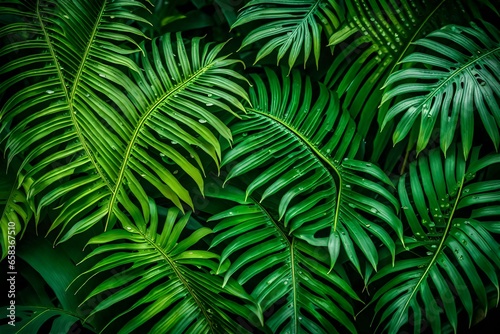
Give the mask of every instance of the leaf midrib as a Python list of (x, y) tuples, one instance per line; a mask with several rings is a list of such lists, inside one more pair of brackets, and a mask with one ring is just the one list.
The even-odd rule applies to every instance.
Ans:
[(336, 174), (338, 178), (339, 182), (337, 189), (338, 193), (335, 208), (335, 213), (333, 225), (333, 231), (336, 231), (337, 224), (339, 219), (340, 205), (342, 200), (343, 190), (343, 181), (341, 173), (337, 166), (336, 166), (326, 157), (303, 135), (298, 131), (280, 119), (272, 115), (255, 109), (250, 108), (246, 110), (248, 110), (265, 117), (268, 117), (287, 129), (295, 135), (306, 146), (312, 151), (318, 160), (322, 161), (328, 165)]
[(472, 56), (472, 59), (456, 70), (447, 78), (442, 82), (427, 96), (425, 100), (420, 103), (417, 108), (420, 112), (424, 105), (435, 97), (444, 86), (448, 85), (450, 81), (452, 81), (458, 75), (464, 72), (468, 74), (470, 77), (475, 78), (472, 74), (469, 69), (471, 65), (473, 65), (489, 55), (500, 51), (500, 46), (495, 48), (481, 54), (481, 56), (476, 57)]
[(114, 189), (112, 189), (112, 196), (108, 205), (108, 213), (105, 228), (106, 231), (110, 219), (113, 207), (117, 198), (117, 195), (123, 181), (127, 165), (132, 154), (133, 148), (145, 123), (149, 118), (153, 112), (157, 110), (158, 106), (162, 104), (172, 96), (186, 88), (189, 84), (197, 79), (211, 67), (215, 64), (212, 61), (211, 63), (201, 68), (194, 73), (186, 80), (174, 86), (172, 90), (166, 93), (163, 97), (158, 99), (143, 115), (137, 124), (125, 152), (122, 164), (119, 171), (117, 180)]
[(191, 296), (203, 314), (206, 320), (210, 327), (212, 333), (215, 333), (215, 327), (207, 311), (204, 307), (201, 301), (190, 286), (188, 282), (184, 277), (175, 263), (165, 251), (155, 243), (155, 241), (150, 238), (145, 234), (139, 231), (139, 233), (149, 245), (153, 247), (165, 260), (170, 266), (176, 275), (179, 280), (184, 286)]
[(105, 184), (111, 190), (113, 189), (97, 163), (84, 137), (75, 115), (73, 103), (74, 93), (81, 76), (81, 73), (86, 64), (91, 45), (97, 33), (97, 29), (104, 10), (104, 3), (99, 15), (99, 19), (95, 23), (93, 34), (89, 40), (85, 54), (80, 63), (79, 71), (76, 77), (71, 96), (66, 88), (64, 77), (58, 64), (58, 60), (56, 56), (56, 53), (51, 42), (40, 12), (40, 0), (37, 0), (36, 9), (36, 16), (39, 22), (47, 45), (55, 67), (56, 67), (57, 75), (60, 81), (69, 110), (69, 114), (76, 132), (78, 139), (82, 146), (87, 156)]
[(285, 241), (290, 252), (290, 264), (291, 276), (293, 293), (293, 297), (294, 321), (294, 326), (295, 332), (293, 333), (298, 333), (299, 325), (298, 318), (298, 314), (297, 291), (297, 283), (295, 275), (295, 257), (294, 253), (295, 247), (295, 237), (292, 236), (292, 241), (290, 242), (289, 238), (280, 226), (276, 222), (265, 208), (261, 205), (260, 201), (256, 200), (252, 197), (250, 197), (253, 203), (260, 208), (262, 212), (266, 215), (268, 219), (275, 227), (281, 236), (281, 238)]
[(393, 73), (395, 68), (406, 53), (412, 43), (423, 28), (429, 20), (436, 12), (447, 0), (442, 0), (436, 7), (424, 20), (420, 25), (413, 35), (408, 41), (406, 45), (395, 62), (391, 70), (389, 71), (388, 76), (389, 76)]
[(301, 22), (295, 26), (292, 31), (289, 39), (293, 39), (295, 36), (300, 26), (302, 26), (306, 24), (309, 17), (309, 16), (313, 14), (318, 6), (322, 1), (323, 0), (317, 0), (314, 4), (307, 12), (303, 17), (301, 20)]
[(449, 234), (451, 227), (452, 220), (458, 204), (461, 195), (462, 189), (465, 179), (462, 178), (452, 210), (449, 216), (448, 221), (439, 244), (432, 258), (410, 294), (401, 310), (398, 321), (400, 321), (403, 316), (415, 294), (419, 291), (420, 286), (427, 277), (431, 268), (437, 261), (438, 257), (445, 248), (445, 242)]
[(39, 317), (43, 315), (45, 313), (51, 311), (55, 311), (72, 316), (80, 320), (81, 323), (85, 323), (85, 319), (81, 317), (81, 316), (77, 314), (64, 309), (53, 307), (43, 307), (35, 305), (36, 306), (25, 306), (27, 307), (31, 310), (39, 308), (39, 309), (43, 309), (43, 311), (33, 317), (31, 317), (29, 321), (23, 326), (18, 330), (15, 332), (18, 333), (22, 332), (24, 328), (25, 328), (29, 325)]

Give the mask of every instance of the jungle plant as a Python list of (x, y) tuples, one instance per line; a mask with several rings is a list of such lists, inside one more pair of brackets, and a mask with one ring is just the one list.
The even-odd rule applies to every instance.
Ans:
[(500, 164), (500, 30), (494, 24), (499, 19), (494, 1), (328, 0), (175, 1), (93, 0), (10, 0), (1, 2), (1, 18), (0, 148), (2, 155), (0, 183), (2, 271), (16, 273), (16, 290), (7, 305), (15, 304), (15, 316), (4, 318), (1, 333), (113, 333), (291, 333), (458, 332), (479, 322), (499, 303)]

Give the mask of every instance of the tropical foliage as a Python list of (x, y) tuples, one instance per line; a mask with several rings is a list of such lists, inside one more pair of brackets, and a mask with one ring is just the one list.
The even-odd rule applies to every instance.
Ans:
[(500, 18), (494, 1), (329, 0), (259, 1), (193, 0), (159, 1), (111, 0), (10, 0), (1, 2), (0, 131), (0, 234), (3, 271), (16, 272), (15, 315), (0, 324), (2, 333), (113, 333), (294, 333), (455, 332), (471, 327), (485, 318), (500, 300), (500, 164), (500, 29), (493, 24)]

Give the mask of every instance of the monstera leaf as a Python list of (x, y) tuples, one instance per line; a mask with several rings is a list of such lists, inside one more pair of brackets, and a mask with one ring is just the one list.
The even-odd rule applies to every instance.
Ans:
[[(388, 333), (395, 333), (412, 315), (415, 333), (419, 333), (424, 323), (429, 324), (434, 333), (441, 333), (442, 325), (450, 324), (455, 332), (458, 326), (470, 326), (477, 310), (486, 313), (490, 306), (498, 305), (499, 293), (500, 245), (492, 235), (500, 232), (499, 218), (500, 214), (500, 180), (487, 178), (482, 172), (492, 164), (500, 162), (500, 155), (489, 155), (478, 160), (478, 150), (473, 150), (470, 164), (466, 163), (460, 148), (452, 146), (444, 160), (438, 148), (431, 150), (428, 157), (423, 155), (409, 166), (409, 173), (402, 176), (398, 187), (404, 212), (413, 235), (406, 240), (407, 249), (412, 252), (403, 252), (394, 266), (390, 265), (382, 269), (372, 277), (370, 283), (374, 284), (383, 279), (384, 283), (374, 295), (375, 310)], [(460, 310), (466, 311), (468, 321), (458, 319)], [(496, 289), (489, 295), (486, 288), (490, 284)]]
[[(340, 109), (337, 97), (323, 85), (317, 86), (318, 95), (313, 97), (313, 87), (308, 77), (304, 81), (295, 70), (289, 78), (283, 73), (280, 81), (274, 72), (266, 69), (266, 82), (256, 75), (252, 76), (254, 84), (250, 94), (253, 107), (246, 108), (249, 116), (231, 127), (235, 140), (235, 147), (224, 156), (223, 165), (231, 164), (225, 183), (236, 177), (244, 176), (248, 183), (246, 197), (254, 196), (264, 207), (270, 205), (278, 220), (283, 222), (288, 234), (318, 246), (328, 246), (332, 268), (342, 247), (353, 264), (360, 273), (359, 250), (375, 269), (378, 261), (377, 249), (370, 235), (377, 239), (394, 254), (394, 242), (391, 236), (381, 225), (385, 225), (394, 231), (398, 237), (402, 238), (402, 224), (393, 210), (399, 208), (397, 200), (383, 185), (392, 185), (387, 176), (376, 165), (352, 159), (355, 155), (360, 139), (356, 134), (355, 127), (348, 113)], [(279, 199), (278, 205), (267, 204), (266, 199)]]

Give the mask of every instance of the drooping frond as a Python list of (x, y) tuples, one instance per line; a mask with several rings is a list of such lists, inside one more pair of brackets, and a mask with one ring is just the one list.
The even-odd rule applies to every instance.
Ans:
[(108, 322), (108, 326), (120, 319), (119, 333), (127, 333), (149, 329), (152, 333), (246, 333), (247, 331), (234, 319), (235, 315), (248, 319), (261, 320), (261, 313), (251, 297), (235, 281), (229, 281), (222, 289), (222, 278), (212, 274), (217, 270), (219, 255), (199, 247), (200, 239), (213, 232), (208, 228), (202, 227), (193, 231), (188, 236), (186, 226), (190, 220), (190, 213), (182, 215), (177, 208), (169, 209), (164, 217), (160, 215), (155, 203), (149, 200), (150, 221), (132, 221), (133, 217), (123, 214), (118, 216), (124, 229), (114, 229), (90, 239), (89, 244), (96, 244), (100, 245), (83, 260), (98, 257), (111, 252), (82, 275), (96, 274), (127, 267), (117, 275), (113, 275), (103, 281), (87, 296), (86, 300), (106, 291), (108, 296), (95, 307), (89, 316), (114, 306), (121, 302), (130, 302), (129, 307)]
[(372, 266), (376, 268), (378, 260), (376, 247), (370, 233), (394, 254), (394, 242), (390, 235), (380, 224), (385, 223), (402, 238), (402, 226), (392, 207), (398, 208), (397, 200), (383, 185), (393, 185), (382, 170), (373, 164), (353, 159), (360, 141), (350, 115), (341, 109), (335, 94), (322, 85), (317, 86), (317, 95), (313, 95), (313, 87), (309, 78), (303, 79), (294, 70), (289, 77), (283, 72), (280, 80), (273, 71), (266, 70), (266, 82), (256, 75), (251, 76), (254, 82), (250, 95), (253, 107), (246, 108), (249, 116), (230, 127), (235, 138), (235, 147), (224, 156), (223, 165), (232, 164), (226, 178), (226, 182), (236, 177), (243, 177), (247, 183), (246, 196), (255, 196), (264, 206), (268, 205), (278, 221), (282, 221), (287, 233), (317, 246), (328, 246), (333, 266), (342, 248), (360, 273), (359, 250), (364, 255)]
[(341, 333), (347, 330), (351, 333), (357, 333), (352, 320), (354, 312), (350, 299), (360, 300), (345, 278), (335, 271), (329, 272), (329, 257), (327, 247), (314, 247), (299, 239), (288, 235), (282, 223), (271, 217), (263, 207), (252, 199), (247, 199), (244, 192), (236, 188), (228, 186), (223, 190), (214, 185), (206, 195), (229, 200), (231, 207), (212, 216), (208, 221), (218, 221), (213, 230), (215, 235), (211, 244), (212, 249), (221, 246), (220, 266), (227, 270), (224, 274), (224, 282), (233, 277), (237, 277), (237, 282), (244, 287), (249, 286), (252, 290), (251, 295), (260, 303), (262, 311), (269, 316), (265, 320), (272, 333), (297, 333), (301, 332), (318, 333)]
[[(452, 145), (444, 162), (439, 148), (431, 150), (428, 156), (420, 156), (417, 162), (412, 162), (409, 166), (409, 172), (401, 177), (399, 183), (399, 192), (403, 210), (413, 235), (406, 240), (407, 249), (412, 252), (404, 252), (394, 266), (389, 265), (375, 274), (370, 283), (376, 285), (381, 278), (385, 281), (374, 296), (375, 310), (388, 333), (396, 333), (401, 326), (408, 322), (409, 316), (413, 317), (414, 332), (418, 334), (425, 320), (431, 327), (434, 333), (440, 333), (443, 325), (449, 323), (456, 332), (458, 326), (471, 325), (474, 313), (479, 309), (486, 313), (491, 302), (498, 304), (499, 296), (500, 246), (492, 234), (499, 234), (500, 200), (500, 180), (485, 177), (483, 170), (500, 161), (500, 155), (489, 155), (481, 159), (477, 158), (478, 150), (473, 150), (470, 164), (466, 164), (460, 149)], [(468, 322), (459, 321), (459, 312), (462, 308), (467, 313)], [(484, 287), (491, 284), (495, 289), (494, 294), (488, 294)]]
[(232, 28), (258, 20), (272, 20), (252, 30), (245, 38), (242, 43), (242, 48), (263, 40), (267, 40), (266, 44), (261, 48), (257, 54), (255, 61), (256, 62), (277, 50), (277, 64), (289, 52), (288, 64), (291, 69), (301, 54), (303, 54), (304, 67), (312, 51), (317, 68), (321, 50), (326, 43), (322, 41), (322, 31), (326, 32), (327, 38), (338, 28), (344, 16), (344, 4), (335, 0), (297, 0), (291, 1), (269, 0), (252, 0), (245, 5)]
[(500, 31), (485, 21), (483, 29), (474, 23), (469, 27), (452, 25), (446, 26), (429, 34), (426, 38), (418, 40), (415, 44), (423, 47), (424, 52), (413, 52), (400, 62), (412, 65), (393, 73), (388, 79), (385, 85), (392, 85), (385, 92), (382, 104), (399, 96), (403, 97), (391, 107), (385, 116), (383, 125), (399, 114), (403, 114), (392, 137), (395, 143), (403, 139), (415, 124), (420, 119), (419, 134), (417, 144), (417, 152), (422, 151), (428, 144), (432, 131), (436, 125), (440, 128), (440, 145), (445, 154), (453, 141), (458, 124), (460, 124), (461, 139), (463, 143), (463, 154), (467, 158), (472, 145), (474, 126), (474, 114), (478, 114), (488, 135), (497, 150), (500, 143), (500, 111), (498, 103), (500, 96)]

